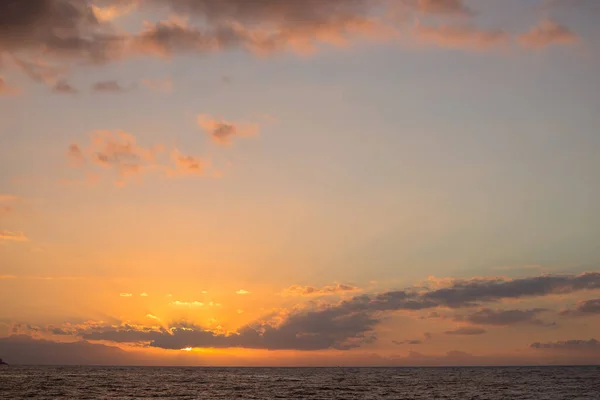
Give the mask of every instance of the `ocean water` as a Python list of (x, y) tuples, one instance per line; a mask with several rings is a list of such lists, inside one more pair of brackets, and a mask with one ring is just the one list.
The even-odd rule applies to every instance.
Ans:
[(13, 366), (0, 369), (0, 399), (19, 399), (328, 399), (488, 399), (492, 400), (517, 399), (569, 399), (600, 399), (600, 367), (573, 367), (447, 368), (197, 368), (175, 367), (36, 367)]

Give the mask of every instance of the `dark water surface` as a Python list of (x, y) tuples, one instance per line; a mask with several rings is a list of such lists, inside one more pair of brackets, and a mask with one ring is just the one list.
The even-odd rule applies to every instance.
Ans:
[(212, 399), (482, 399), (600, 399), (600, 367), (535, 367), (487, 368), (212, 368), (158, 367), (32, 367), (13, 366), (0, 369), (0, 399)]

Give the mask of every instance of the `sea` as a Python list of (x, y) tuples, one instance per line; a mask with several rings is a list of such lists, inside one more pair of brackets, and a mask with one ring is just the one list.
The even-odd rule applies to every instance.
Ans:
[(232, 368), (147, 367), (12, 366), (0, 369), (0, 399), (198, 399), (448, 399), (509, 400), (516, 399), (555, 400), (600, 399), (600, 366), (578, 367), (536, 367), (376, 368)]

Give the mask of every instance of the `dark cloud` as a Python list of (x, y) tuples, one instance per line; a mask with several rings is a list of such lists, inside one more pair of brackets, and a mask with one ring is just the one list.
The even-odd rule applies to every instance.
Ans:
[(14, 335), (4, 338), (0, 338), (0, 353), (3, 359), (11, 364), (42, 365), (80, 365), (85, 364), (108, 365), (120, 364), (126, 362), (132, 362), (133, 357), (118, 348), (99, 344), (93, 344), (83, 341), (67, 343), (62, 343), (51, 341), (34, 339), (26, 335)]
[(577, 316), (596, 315), (600, 314), (600, 299), (594, 299), (585, 301), (579, 303), (575, 309), (562, 311), (560, 315), (573, 316)]
[(494, 325), (503, 326), (526, 323), (546, 326), (551, 325), (536, 317), (541, 313), (548, 310), (540, 308), (536, 308), (527, 310), (496, 310), (485, 308), (468, 315), (455, 318), (460, 321), (466, 321), (474, 324), (483, 325)]
[(600, 352), (600, 342), (594, 338), (587, 340), (572, 340), (552, 342), (543, 343), (537, 342), (531, 344), (530, 348), (541, 349), (563, 350), (576, 351), (587, 351)]
[(484, 334), (487, 332), (485, 329), (473, 327), (461, 327), (454, 330), (447, 331), (443, 332), (448, 335), (479, 335)]
[(57, 82), (53, 88), (53, 92), (60, 94), (77, 94), (78, 90), (71, 85), (66, 81), (65, 80), (61, 80)]
[(49, 330), (50, 333), (54, 335), (72, 335), (74, 332), (55, 327), (50, 327)]
[(194, 325), (178, 324), (168, 330), (142, 330), (132, 327), (101, 327), (82, 333), (82, 338), (90, 340), (107, 340), (117, 342), (147, 342), (149, 346), (170, 349), (180, 349), (188, 347), (202, 347), (225, 348), (238, 347), (275, 350), (293, 349), (298, 350), (319, 350), (332, 348), (346, 350), (374, 340), (374, 336), (369, 333), (379, 321), (363, 311), (349, 314), (337, 308), (330, 308), (325, 310), (298, 312), (288, 316), (282, 323), (276, 326), (264, 323), (256, 323), (245, 327), (230, 335), (215, 333)]
[(84, 0), (6, 0), (0, 2), (0, 52), (15, 53), (26, 51), (53, 56), (76, 56), (92, 61), (101, 61), (106, 59), (109, 48), (115, 41), (114, 37), (102, 32), (101, 26), (88, 2)]
[(399, 341), (393, 340), (392, 343), (398, 345), (402, 345), (406, 344), (411, 345), (417, 345), (422, 344), (422, 341), (417, 339), (413, 340), (409, 340)]
[(456, 280), (448, 287), (428, 292), (422, 295), (422, 299), (453, 308), (476, 305), (481, 302), (491, 302), (506, 299), (516, 299), (525, 297), (542, 296), (553, 294), (565, 294), (583, 290), (600, 289), (600, 272), (591, 272), (578, 275), (551, 275), (508, 280), (501, 279), (487, 280)]

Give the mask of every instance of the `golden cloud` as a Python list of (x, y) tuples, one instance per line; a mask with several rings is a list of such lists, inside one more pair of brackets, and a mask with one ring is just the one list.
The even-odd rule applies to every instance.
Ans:
[(25, 236), (26, 235), (22, 232), (14, 232), (6, 230), (1, 230), (0, 233), (0, 241), (6, 241), (25, 242), (30, 240)]
[(91, 172), (90, 168), (99, 167), (104, 170), (116, 172), (116, 184), (121, 186), (133, 181), (141, 181), (142, 176), (146, 174), (153, 174), (168, 177), (184, 175), (191, 175), (202, 176), (211, 163), (198, 157), (181, 154), (178, 149), (172, 149), (171, 154), (171, 162), (161, 156), (166, 153), (164, 144), (157, 144), (147, 147), (138, 144), (136, 138), (132, 134), (122, 131), (115, 131), (100, 130), (90, 133), (90, 144), (84, 148), (75, 143), (68, 146), (67, 155), (72, 167), (83, 167), (93, 174), (94, 180), (87, 179), (89, 183), (99, 180), (99, 176)]

